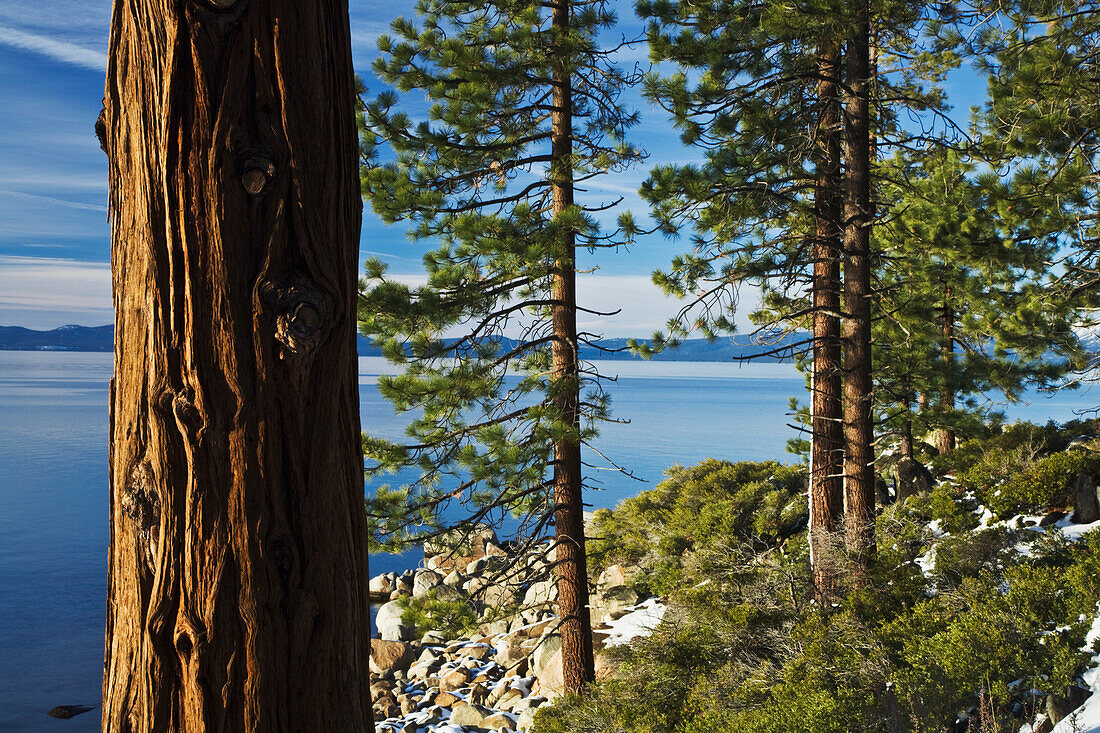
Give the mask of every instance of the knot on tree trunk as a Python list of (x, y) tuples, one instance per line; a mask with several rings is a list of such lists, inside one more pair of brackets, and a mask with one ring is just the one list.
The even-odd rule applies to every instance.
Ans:
[(152, 465), (145, 459), (136, 462), (130, 472), (121, 497), (121, 511), (133, 521), (141, 550), (147, 565), (150, 569), (154, 568), (157, 551), (157, 537), (156, 532), (161, 516), (161, 501), (157, 489), (156, 478)]
[(273, 286), (268, 289), (267, 299), (275, 314), (275, 337), (281, 346), (280, 357), (299, 356), (309, 352), (315, 347), (331, 323), (332, 309), (330, 300), (325, 293), (308, 282), (297, 281), (279, 286)]
[(192, 389), (186, 388), (175, 392), (172, 401), (172, 410), (179, 424), (189, 432), (197, 432), (202, 425), (203, 421), (202, 415), (194, 403), (194, 395)]
[(275, 165), (271, 159), (263, 155), (251, 155), (245, 159), (242, 167), (243, 173), (241, 177), (241, 182), (246, 191), (253, 196), (260, 196), (266, 189), (275, 172)]
[(131, 470), (123, 493), (121, 507), (123, 512), (132, 519), (140, 531), (145, 531), (158, 524), (160, 516), (160, 500), (157, 492), (154, 472), (150, 463), (146, 460), (141, 460), (135, 464)]

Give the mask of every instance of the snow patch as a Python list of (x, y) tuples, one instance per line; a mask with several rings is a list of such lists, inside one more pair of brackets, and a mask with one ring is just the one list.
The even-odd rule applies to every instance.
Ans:
[(607, 629), (611, 634), (604, 644), (608, 647), (627, 644), (633, 639), (639, 637), (648, 637), (659, 624), (667, 611), (667, 607), (656, 598), (651, 598), (637, 605), (633, 611), (608, 624)]

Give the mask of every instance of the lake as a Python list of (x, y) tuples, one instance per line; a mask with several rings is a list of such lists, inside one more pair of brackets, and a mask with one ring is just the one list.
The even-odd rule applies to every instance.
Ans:
[[(112, 366), (112, 354), (48, 352), (0, 352), (0, 731), (98, 731), (106, 580), (107, 524), (107, 388)], [(598, 449), (648, 483), (641, 483), (615, 472), (599, 471), (600, 490), (588, 493), (586, 501), (596, 507), (611, 506), (660, 480), (664, 469), (675, 463), (690, 464), (706, 457), (786, 460), (785, 443), (791, 435), (788, 398), (804, 396), (804, 380), (791, 365), (612, 361), (597, 364), (603, 373), (619, 377), (610, 388), (614, 415), (630, 423), (605, 425)], [(363, 428), (394, 439), (402, 435), (404, 422), (376, 392), (376, 380), (390, 366), (380, 358), (360, 358), (360, 397)], [(1031, 402), (1008, 408), (1009, 417), (1038, 421), (1073, 419), (1074, 411), (1100, 403), (1100, 395), (1064, 392), (1049, 398), (1032, 394)], [(47, 717), (45, 712), (60, 704), (97, 705), (96, 710), (65, 722)], [(406, 560), (391, 556), (372, 558), (372, 574), (400, 568)]]

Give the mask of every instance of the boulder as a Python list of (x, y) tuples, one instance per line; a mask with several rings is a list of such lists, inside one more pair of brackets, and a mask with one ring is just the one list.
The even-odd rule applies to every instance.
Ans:
[(440, 677), (439, 689), (443, 692), (448, 692), (461, 689), (466, 686), (470, 678), (469, 671), (463, 667), (451, 669)]
[(418, 598), (426, 595), (429, 590), (440, 585), (442, 581), (442, 577), (434, 571), (423, 568), (416, 571), (413, 581), (412, 592), (412, 596)]
[(517, 730), (526, 730), (532, 727), (536, 711), (536, 708), (528, 708), (519, 714), (516, 724)]
[(902, 502), (909, 497), (930, 492), (935, 480), (930, 471), (921, 463), (910, 457), (904, 457), (899, 460), (894, 469), (896, 484), (896, 494), (898, 502)]
[(556, 602), (558, 596), (556, 582), (550, 578), (532, 583), (528, 588), (525, 593), (523, 601), (523, 605), (527, 607), (546, 604), (550, 604)]
[(489, 657), (494, 651), (493, 647), (487, 644), (474, 644), (463, 649), (463, 653), (468, 657), (476, 660), (483, 661)]
[(1049, 512), (1043, 516), (1039, 523), (1039, 527), (1046, 527), (1052, 525), (1066, 517), (1066, 512), (1058, 510)]
[(618, 665), (605, 653), (600, 651), (595, 654), (594, 663), (594, 670), (596, 679), (598, 680), (613, 676), (617, 670)]
[(94, 706), (80, 705), (63, 705), (52, 708), (47, 714), (48, 716), (60, 719), (70, 719), (78, 715), (86, 713), (94, 709)]
[(403, 609), (397, 601), (390, 601), (378, 607), (376, 625), (381, 639), (388, 641), (405, 641), (414, 639), (415, 629), (402, 624), (401, 618), (403, 614)]
[(446, 641), (442, 633), (436, 630), (429, 630), (422, 636), (421, 643), (424, 645), (441, 645)]
[(462, 586), (465, 579), (463, 575), (457, 570), (452, 570), (443, 580), (443, 584), (447, 586)]
[(484, 722), (493, 715), (495, 712), (483, 706), (462, 702), (458, 702), (453, 706), (449, 722), (451, 725), (483, 728), (487, 727)]
[(416, 647), (401, 641), (375, 639), (370, 642), (370, 671), (376, 675), (384, 675), (399, 672), (403, 672), (408, 669), (416, 655)]
[(1046, 714), (1053, 724), (1057, 724), (1083, 704), (1090, 695), (1089, 691), (1074, 685), (1067, 687), (1065, 695), (1049, 694), (1046, 701)]
[(444, 601), (459, 601), (468, 600), (468, 595), (460, 588), (455, 586), (440, 584), (428, 590), (425, 595), (430, 595), (437, 600)]
[(506, 687), (495, 701), (491, 695), (489, 699), (493, 701), (492, 704), (497, 709), (511, 712), (515, 705), (524, 698), (523, 694), (518, 690)]
[(538, 673), (538, 679), (534, 691), (541, 695), (548, 695), (548, 693), (561, 693), (564, 689), (563, 662), (560, 647), (546, 662), (543, 668)]
[(393, 578), (388, 574), (381, 574), (370, 579), (368, 587), (369, 593), (373, 602), (379, 599), (388, 599), (393, 591), (397, 588)]
[[(433, 565), (439, 568), (453, 569), (464, 566), (472, 560), (486, 556), (486, 544), (498, 544), (495, 532), (490, 526), (482, 524), (473, 528), (457, 529), (444, 533), (425, 542), (424, 547), (425, 558), (437, 558)], [(460, 558), (463, 562), (459, 565)]]
[(456, 703), (461, 701), (462, 699), (448, 691), (449, 692), (441, 692), (436, 695), (434, 699), (434, 704), (446, 708), (451, 708)]
[(1100, 519), (1100, 501), (1098, 501), (1096, 478), (1090, 474), (1085, 474), (1077, 477), (1073, 521), (1077, 523), (1091, 523)]
[(1092, 434), (1085, 434), (1074, 437), (1067, 445), (1066, 450), (1068, 451), (1072, 450), (1086, 452), (1096, 452), (1095, 444), (1100, 435)]
[(643, 570), (637, 566), (610, 565), (600, 575), (597, 581), (597, 589), (601, 591), (610, 588), (618, 586), (632, 586), (643, 574)]
[(561, 641), (560, 634), (554, 632), (546, 635), (541, 638), (532, 656), (532, 671), (535, 676), (541, 677), (543, 671), (551, 661), (556, 654), (560, 657)]
[(609, 588), (597, 594), (591, 605), (591, 616), (593, 620), (601, 620), (609, 616), (614, 618), (616, 613), (627, 610), (637, 604), (640, 599), (639, 593), (627, 586), (621, 585)]
[(511, 729), (513, 724), (511, 718), (502, 712), (497, 712), (486, 718), (483, 722), (483, 727), (494, 730)]

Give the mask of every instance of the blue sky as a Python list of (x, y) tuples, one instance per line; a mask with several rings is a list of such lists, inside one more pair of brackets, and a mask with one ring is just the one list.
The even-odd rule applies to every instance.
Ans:
[[(100, 325), (112, 322), (107, 212), (106, 161), (93, 132), (102, 97), (110, 10), (107, 0), (4, 0), (0, 5), (0, 318), (0, 324), (46, 329), (70, 323)], [(624, 251), (602, 253), (581, 263), (584, 268), (599, 267), (579, 280), (581, 304), (594, 310), (622, 309), (621, 315), (597, 326), (606, 335), (647, 335), (675, 311), (676, 304), (662, 297), (649, 282), (649, 274), (682, 246), (655, 235)], [(650, 159), (633, 171), (606, 177), (590, 187), (589, 197), (605, 200), (625, 196), (624, 204), (640, 215), (645, 211), (635, 192), (651, 164), (697, 158), (697, 153), (683, 149), (663, 112), (645, 103), (636, 94), (629, 102), (641, 111), (644, 119), (632, 138), (649, 152)], [(369, 71), (378, 35), (387, 31), (392, 17), (412, 14), (414, 0), (352, 0), (350, 12), (355, 66), (368, 85), (368, 94), (376, 93), (381, 85)], [(373, 254), (390, 263), (391, 271), (415, 281), (424, 244), (411, 245), (400, 228), (383, 226), (366, 208), (360, 258)], [(979, 102), (980, 85), (967, 75), (955, 77), (948, 86), (954, 100), (962, 109)], [(641, 27), (626, 0), (616, 0), (624, 36), (638, 35)], [(628, 54), (644, 61), (644, 47)]]

